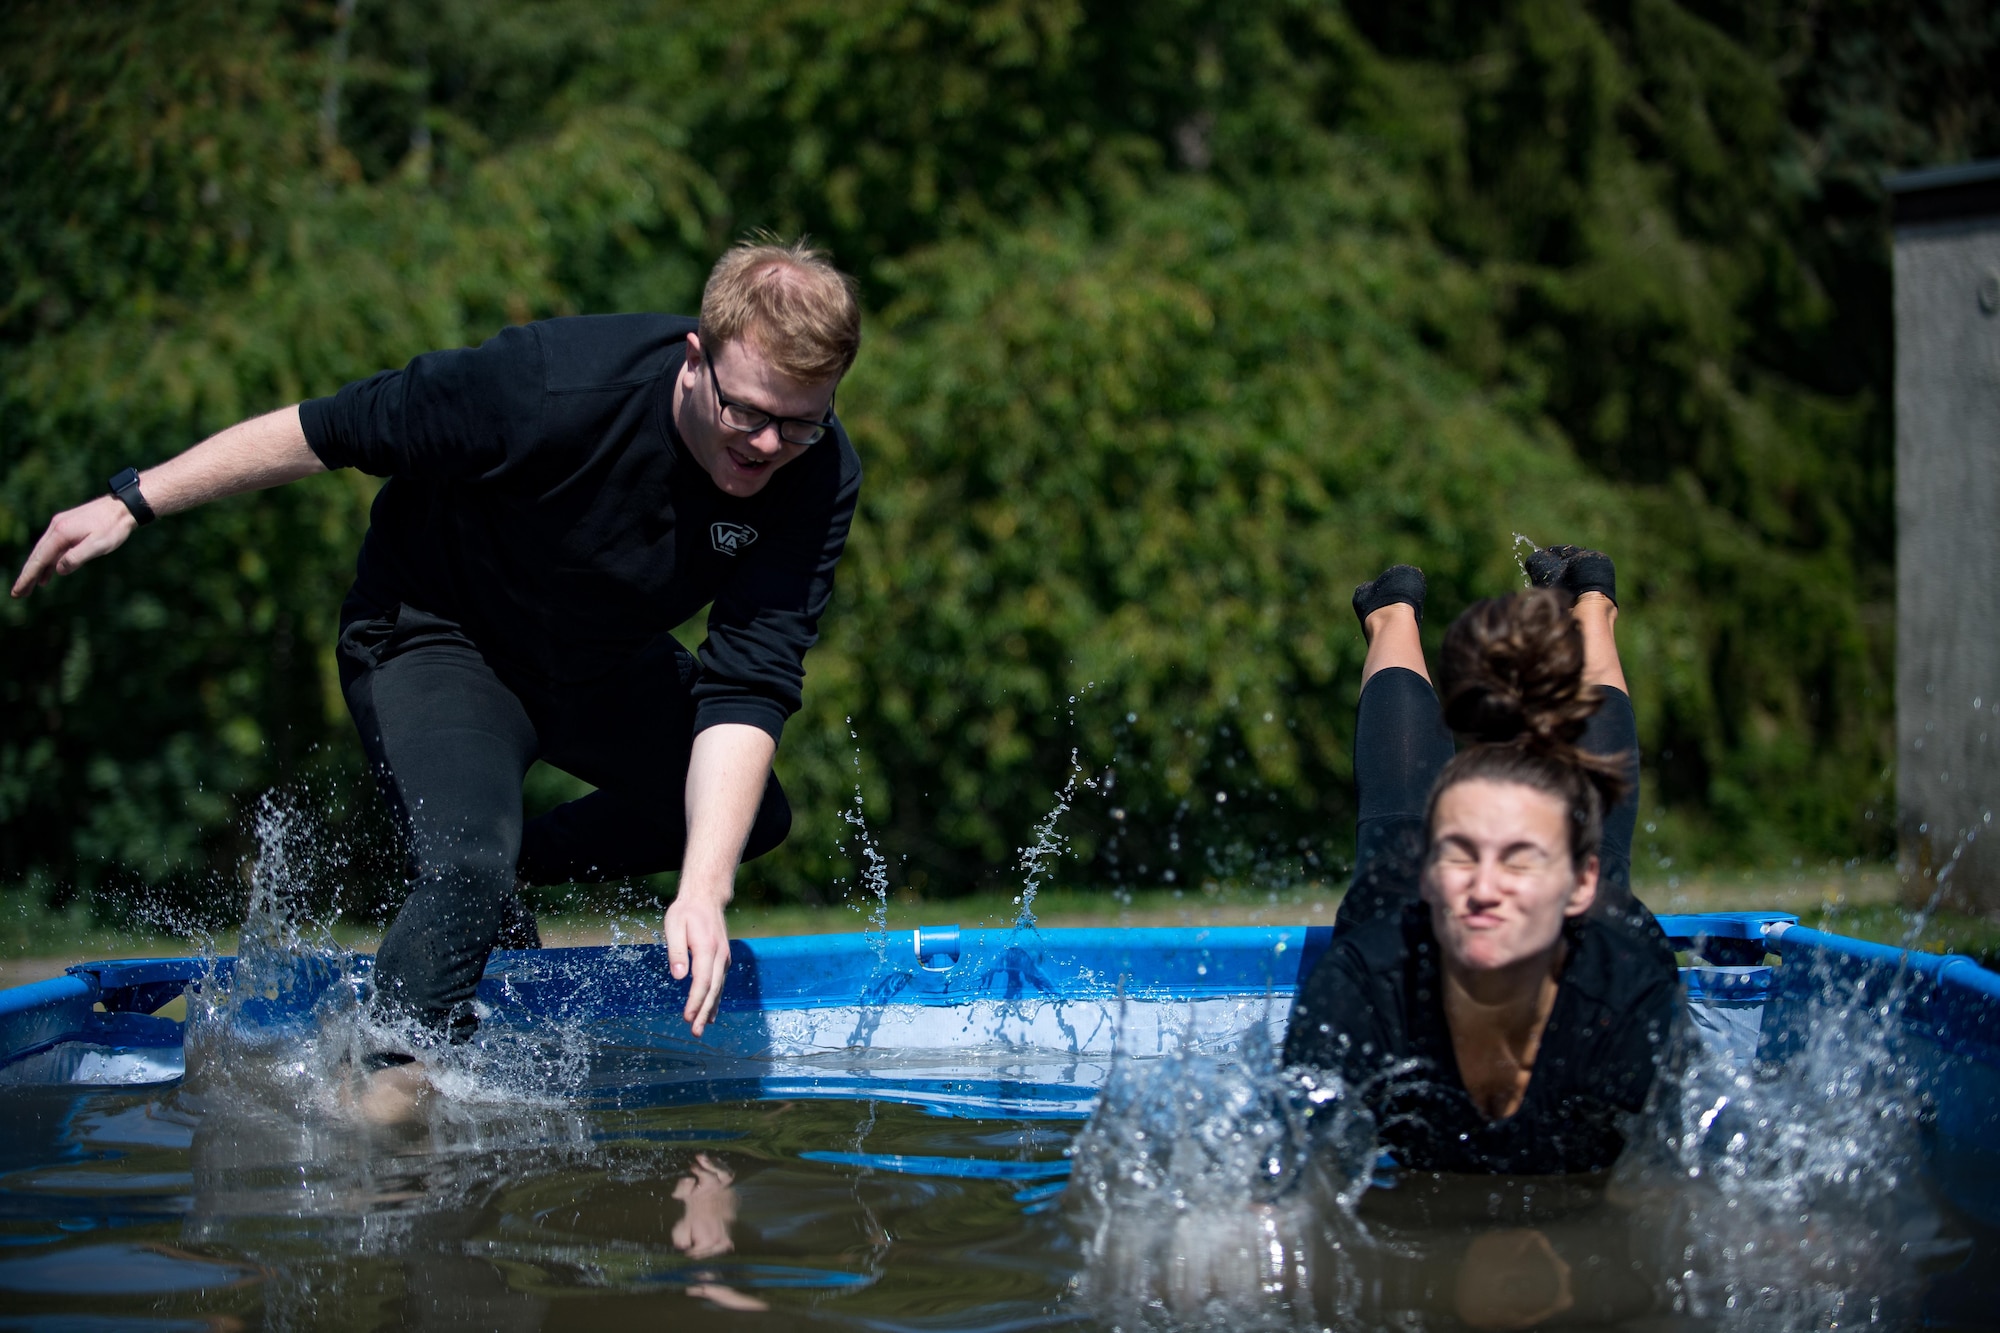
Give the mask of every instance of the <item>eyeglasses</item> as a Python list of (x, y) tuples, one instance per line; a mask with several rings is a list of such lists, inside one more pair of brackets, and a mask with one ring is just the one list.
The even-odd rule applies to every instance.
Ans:
[(778, 416), (730, 399), (723, 394), (713, 364), (713, 357), (705, 357), (705, 362), (718, 403), (721, 422), (730, 430), (751, 436), (775, 423), (780, 439), (789, 444), (800, 446), (813, 444), (823, 437), (833, 420), (833, 405), (831, 399), (825, 416), (819, 420)]

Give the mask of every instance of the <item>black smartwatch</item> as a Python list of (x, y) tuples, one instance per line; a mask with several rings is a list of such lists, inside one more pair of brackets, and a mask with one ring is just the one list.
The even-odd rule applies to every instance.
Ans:
[(140, 491), (138, 469), (129, 467), (111, 477), (109, 484), (110, 493), (122, 502), (141, 526), (154, 521), (156, 515)]

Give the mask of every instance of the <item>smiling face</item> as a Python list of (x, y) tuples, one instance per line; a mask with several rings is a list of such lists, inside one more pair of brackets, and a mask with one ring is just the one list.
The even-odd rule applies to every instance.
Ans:
[(781, 440), (776, 422), (750, 433), (733, 430), (724, 422), (715, 386), (732, 402), (778, 417), (820, 421), (830, 410), (836, 383), (807, 385), (788, 378), (773, 368), (753, 338), (738, 338), (724, 345), (711, 359), (695, 334), (688, 335), (686, 360), (675, 384), (674, 421), (693, 457), (720, 490), (729, 495), (744, 499), (761, 491), (777, 470), (814, 447), (825, 447), (827, 436), (816, 445), (797, 445)]
[(1430, 849), (1423, 880), (1423, 898), (1431, 908), (1433, 931), (1448, 959), (1467, 970), (1488, 971), (1540, 957), (1555, 945), (1566, 918), (1584, 913), (1594, 900), (1599, 868), (1593, 855), (1579, 867), (1571, 859), (1567, 808), (1560, 798), (1520, 783), (1470, 778), (1439, 792), (1433, 810)]

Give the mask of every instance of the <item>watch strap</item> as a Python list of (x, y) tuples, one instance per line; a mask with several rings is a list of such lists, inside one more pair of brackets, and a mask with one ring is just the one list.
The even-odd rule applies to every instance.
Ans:
[(111, 477), (109, 484), (110, 493), (120, 500), (132, 514), (138, 525), (144, 525), (153, 522), (157, 516), (141, 493), (138, 469), (129, 467)]

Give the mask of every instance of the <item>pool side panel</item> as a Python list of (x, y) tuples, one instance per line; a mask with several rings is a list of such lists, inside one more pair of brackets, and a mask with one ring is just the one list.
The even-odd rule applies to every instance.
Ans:
[[(1243, 994), (1289, 995), (1332, 940), (1328, 927), (1230, 927), (1206, 929), (961, 930), (955, 956), (931, 953), (921, 962), (916, 931), (734, 940), (721, 1008), (739, 1012), (896, 1003), (952, 1007), (971, 1000), (1106, 999), (1188, 1000)], [(684, 1007), (688, 983), (667, 974), (665, 951), (657, 946), (609, 946), (496, 954), (481, 984), (480, 999), (491, 1006), (522, 1005), (551, 1016), (677, 1013)]]
[(85, 1029), (97, 1000), (97, 989), (91, 982), (74, 976), (63, 976), (0, 991), (0, 1063), (5, 1063), (61, 1041)]
[[(919, 930), (735, 940), (721, 1006), (727, 1011), (748, 1011), (891, 1002), (953, 1006), (972, 998), (1098, 998), (1195, 999), (1247, 993), (1290, 995), (1333, 941), (1331, 927), (1274, 927), (978, 929), (926, 926)], [(494, 954), (479, 994), (486, 1004), (514, 1003), (561, 1013), (678, 1012), (685, 1004), (688, 983), (669, 976), (662, 947), (607, 946)], [(1797, 921), (1784, 913), (1713, 913), (1659, 918), (1677, 948), (1717, 941), (1743, 944), (1747, 963), (1762, 959), (1767, 930)]]

